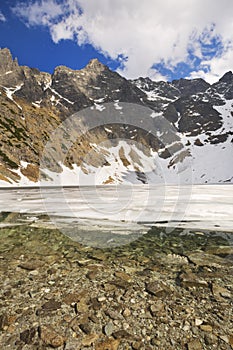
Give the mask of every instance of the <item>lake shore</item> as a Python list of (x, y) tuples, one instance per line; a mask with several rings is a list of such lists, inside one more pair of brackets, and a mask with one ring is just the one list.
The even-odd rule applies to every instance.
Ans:
[(85, 246), (71, 240), (55, 229), (43, 227), (36, 227), (29, 224), (0, 228), (1, 289), (0, 342), (2, 349), (19, 350), (40, 350), (54, 348), (60, 350), (103, 349), (122, 350), (131, 349), (192, 350), (207, 349), (228, 350), (233, 349), (233, 330), (232, 307), (233, 283), (233, 259), (232, 236), (227, 240), (223, 236), (206, 231), (185, 231), (178, 229), (170, 236), (164, 228), (153, 228), (144, 236), (126, 245), (109, 249), (99, 249)]

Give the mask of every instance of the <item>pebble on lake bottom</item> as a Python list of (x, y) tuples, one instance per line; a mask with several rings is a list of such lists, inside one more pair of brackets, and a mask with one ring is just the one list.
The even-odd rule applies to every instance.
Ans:
[[(153, 349), (194, 350), (233, 350), (233, 322), (232, 318), (233, 270), (232, 259), (212, 252), (229, 252), (230, 248), (216, 250), (216, 236), (211, 247), (211, 237), (198, 234), (181, 238), (178, 234), (173, 237), (149, 234), (132, 244), (112, 249), (97, 249), (83, 246), (74, 242), (56, 230), (23, 226), (0, 229), (0, 252), (1, 260), (0, 269), (3, 277), (0, 281), (1, 310), (0, 315), (0, 342), (2, 349), (17, 350), (49, 349), (54, 348), (60, 350), (149, 350)], [(205, 245), (209, 252), (201, 251)], [(219, 246), (223, 247), (223, 242), (221, 238)]]

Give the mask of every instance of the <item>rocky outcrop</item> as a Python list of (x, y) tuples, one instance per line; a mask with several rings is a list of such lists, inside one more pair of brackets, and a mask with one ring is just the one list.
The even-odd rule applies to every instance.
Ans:
[(209, 84), (202, 79), (192, 79), (194, 80), (184, 79), (183, 78), (181, 79), (172, 81), (172, 86), (176, 87), (180, 92), (182, 96), (189, 96), (206, 91), (210, 86), (210, 84)]
[[(8, 75), (13, 72), (17, 71), (19, 69), (19, 65), (18, 64), (17, 59), (13, 60), (12, 57), (10, 50), (6, 48), (0, 50), (0, 65), (1, 83), (2, 83), (4, 78), (3, 77), (4, 75)], [(8, 81), (8, 76), (7, 79)]]
[(233, 75), (231, 71), (228, 72), (224, 74), (224, 75), (217, 83), (213, 84), (213, 87), (217, 92), (218, 93), (223, 95), (225, 99), (229, 100), (233, 99)]

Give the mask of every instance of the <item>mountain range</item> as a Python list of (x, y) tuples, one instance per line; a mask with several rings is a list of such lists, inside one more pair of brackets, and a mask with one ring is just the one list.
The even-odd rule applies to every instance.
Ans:
[(183, 184), (202, 183), (216, 183), (233, 182), (233, 73), (228, 71), (218, 82), (211, 85), (202, 79), (181, 79), (170, 82), (156, 81), (141, 77), (135, 80), (128, 80), (101, 63), (96, 59), (91, 60), (86, 67), (80, 70), (73, 70), (64, 66), (57, 67), (52, 74), (41, 72), (37, 69), (19, 65), (17, 59), (13, 59), (9, 48), (0, 49), (0, 186), (55, 185), (98, 185), (116, 183), (128, 184), (133, 183), (179, 183)]

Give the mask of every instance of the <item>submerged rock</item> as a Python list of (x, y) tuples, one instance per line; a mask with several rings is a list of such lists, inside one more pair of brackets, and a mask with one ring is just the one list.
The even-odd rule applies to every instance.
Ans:
[[(185, 248), (185, 255), (174, 253), (174, 249), (180, 249), (178, 231), (174, 238), (170, 235), (161, 237), (148, 234), (131, 244), (113, 249), (98, 249), (82, 246), (78, 243), (72, 242), (58, 231), (53, 229), (34, 227), (24, 225), (0, 229), (1, 262), (0, 267), (2, 277), (0, 281), (1, 312), (0, 321), (0, 341), (2, 348), (15, 350), (21, 348), (53, 348), (73, 350), (80, 349), (118, 350), (123, 349), (164, 349), (211, 350), (215, 347), (222, 350), (232, 346), (232, 335), (233, 323), (231, 315), (231, 306), (233, 287), (233, 267), (229, 259), (221, 257), (217, 262), (218, 266), (207, 265), (207, 261), (212, 264), (216, 256), (210, 259), (211, 253), (201, 255), (202, 244), (206, 236), (201, 235), (201, 243), (197, 249), (198, 239), (190, 235), (182, 235), (182, 243)], [(38, 262), (44, 262), (34, 270), (29, 270), (19, 267), (19, 263)], [(97, 275), (92, 279), (88, 273), (98, 271)], [(208, 252), (211, 247), (211, 237), (208, 237)], [(177, 254), (174, 259), (176, 263), (172, 264), (172, 254)], [(166, 252), (161, 251), (158, 244), (165, 248)], [(194, 251), (190, 246), (193, 238)], [(217, 241), (213, 236), (213, 246)], [(30, 274), (37, 271), (36, 276)]]
[(53, 328), (50, 326), (42, 325), (39, 330), (40, 337), (44, 344), (47, 345), (48, 345), (54, 348), (57, 348), (61, 346), (65, 343), (65, 338), (61, 335)]
[(208, 282), (200, 278), (196, 275), (194, 273), (188, 272), (183, 272), (179, 275), (178, 280), (180, 281), (180, 285), (183, 287), (197, 287), (208, 288)]

